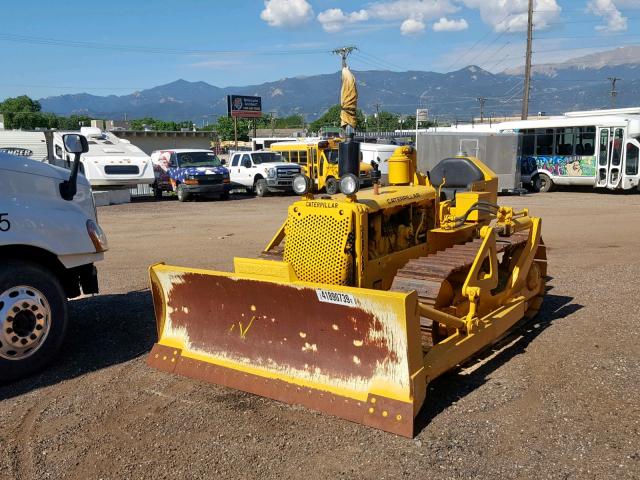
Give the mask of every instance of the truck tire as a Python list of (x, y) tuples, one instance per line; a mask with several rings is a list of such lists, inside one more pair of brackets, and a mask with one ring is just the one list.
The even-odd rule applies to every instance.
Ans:
[(190, 196), (188, 192), (186, 190), (183, 184), (179, 184), (177, 187), (177, 195), (178, 199), (180, 202), (184, 202), (188, 200)]
[(50, 364), (62, 345), (68, 320), (66, 295), (58, 278), (48, 269), (38, 264), (26, 261), (8, 260), (0, 271), (0, 382), (7, 382), (25, 377)]
[(261, 179), (256, 180), (254, 187), (255, 194), (259, 197), (264, 197), (268, 192), (268, 187), (267, 182), (265, 179), (259, 178)]
[(338, 193), (339, 185), (337, 180), (333, 177), (328, 177), (325, 184), (325, 189), (327, 194), (329, 195), (333, 195), (337, 193)]
[(533, 183), (533, 187), (535, 191), (542, 193), (546, 193), (552, 191), (554, 187), (554, 184), (551, 178), (547, 175), (543, 173), (539, 173), (534, 179), (532, 183)]

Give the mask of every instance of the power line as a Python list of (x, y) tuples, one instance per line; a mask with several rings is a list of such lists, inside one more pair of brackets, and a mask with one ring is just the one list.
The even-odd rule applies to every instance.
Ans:
[(371, 54), (365, 51), (363, 51), (359, 49), (357, 54), (364, 56), (365, 58), (367, 57), (379, 63), (385, 64), (392, 68), (390, 69), (396, 69), (402, 71), (404, 70), (404, 67), (398, 65), (380, 57)]
[[(455, 60), (444, 69), (448, 71), (461, 60), (474, 50), (475, 47), (479, 45), (482, 41), (491, 35), (495, 33), (491, 29), (487, 33), (474, 43), (472, 47), (464, 52)], [(508, 13), (498, 22), (498, 24), (503, 22), (506, 18), (514, 14)]]
[(52, 38), (32, 36), (0, 32), (0, 42), (1, 40), (17, 43), (51, 46), (60, 46), (78, 48), (104, 50), (110, 50), (123, 52), (156, 54), (171, 55), (244, 55), (248, 56), (263, 55), (271, 56), (278, 55), (295, 55), (326, 54), (327, 50), (235, 50), (213, 50), (181, 49), (161, 48), (144, 46), (81, 41), (65, 40)]

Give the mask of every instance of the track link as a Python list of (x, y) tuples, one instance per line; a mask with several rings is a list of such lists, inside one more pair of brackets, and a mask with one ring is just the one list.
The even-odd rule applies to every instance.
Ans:
[[(430, 255), (411, 260), (402, 268), (398, 270), (390, 290), (394, 291), (409, 292), (413, 290), (417, 292), (419, 301), (424, 304), (436, 308), (437, 299), (444, 282), (452, 275), (469, 270), (475, 259), (482, 244), (482, 239), (475, 239), (463, 244), (458, 244)], [(509, 248), (525, 244), (528, 239), (528, 232), (521, 232), (508, 237), (498, 237), (496, 240), (497, 254), (503, 253)], [(420, 320), (423, 345), (427, 348), (432, 345), (432, 321), (422, 316)]]

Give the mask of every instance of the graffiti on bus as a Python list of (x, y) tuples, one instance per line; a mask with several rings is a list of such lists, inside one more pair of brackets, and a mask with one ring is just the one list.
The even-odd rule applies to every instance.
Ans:
[(544, 170), (550, 172), (553, 176), (590, 177), (595, 176), (596, 170), (596, 156), (548, 156), (529, 156), (522, 158), (522, 173), (531, 173), (536, 170)]

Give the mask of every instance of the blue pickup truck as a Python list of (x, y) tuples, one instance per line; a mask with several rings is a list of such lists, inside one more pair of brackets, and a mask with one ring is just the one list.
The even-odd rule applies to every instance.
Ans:
[(154, 167), (155, 181), (152, 186), (156, 199), (161, 198), (164, 191), (171, 191), (176, 192), (179, 201), (186, 201), (195, 196), (215, 196), (224, 200), (228, 199), (231, 186), (229, 172), (218, 157), (209, 150), (187, 149), (174, 149), (172, 150), (159, 150), (152, 152), (151, 157)]

